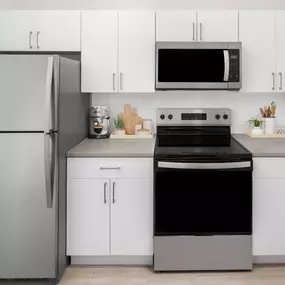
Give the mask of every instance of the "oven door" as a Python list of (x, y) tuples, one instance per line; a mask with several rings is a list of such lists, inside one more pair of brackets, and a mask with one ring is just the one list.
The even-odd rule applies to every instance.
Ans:
[(252, 232), (252, 161), (224, 162), (193, 162), (187, 163), (183, 162), (161, 161), (155, 160), (155, 166), (154, 219), (154, 230), (155, 236), (188, 235), (206, 236), (209, 235), (250, 235)]
[[(228, 83), (233, 79), (232, 73), (238, 73), (240, 68), (236, 68), (237, 60), (230, 61), (229, 43), (176, 43), (158, 42), (156, 45), (156, 89), (236, 89), (240, 88), (236, 81), (233, 85)], [(237, 47), (241, 44), (237, 43)], [(234, 66), (230, 66), (232, 62)]]

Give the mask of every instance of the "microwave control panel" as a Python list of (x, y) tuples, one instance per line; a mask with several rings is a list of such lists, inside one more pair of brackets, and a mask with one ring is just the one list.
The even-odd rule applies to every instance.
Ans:
[(239, 82), (240, 80), (240, 51), (238, 50), (230, 49), (229, 52), (230, 69), (229, 72), (229, 82)]

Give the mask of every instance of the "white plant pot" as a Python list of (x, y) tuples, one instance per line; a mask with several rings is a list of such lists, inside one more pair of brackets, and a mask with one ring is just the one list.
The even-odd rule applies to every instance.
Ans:
[(264, 130), (260, 127), (254, 127), (252, 130), (252, 135), (263, 135), (264, 134)]
[(274, 118), (265, 118), (264, 121), (264, 127), (265, 133), (266, 135), (270, 135), (275, 134), (276, 128), (276, 119)]
[(119, 136), (123, 136), (127, 133), (126, 132), (125, 130), (117, 129), (115, 131), (115, 135)]

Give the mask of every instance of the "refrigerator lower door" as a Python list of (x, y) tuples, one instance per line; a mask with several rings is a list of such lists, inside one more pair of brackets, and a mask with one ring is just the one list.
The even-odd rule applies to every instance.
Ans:
[(51, 208), (47, 208), (47, 198), (45, 170), (44, 133), (0, 133), (0, 279), (35, 278), (47, 278), (52, 279), (56, 277), (57, 257), (57, 232), (56, 228), (57, 212), (56, 199), (53, 200), (53, 204)]

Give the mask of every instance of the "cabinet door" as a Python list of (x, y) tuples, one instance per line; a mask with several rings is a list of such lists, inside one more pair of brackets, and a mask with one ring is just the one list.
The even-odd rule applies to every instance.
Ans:
[(260, 255), (285, 255), (285, 228), (284, 224), (285, 218), (285, 179), (254, 179), (253, 182), (253, 254), (257, 256)]
[(156, 41), (174, 41), (191, 42), (197, 40), (196, 33), (196, 11), (160, 11), (156, 13)]
[(154, 92), (155, 88), (155, 12), (137, 12), (134, 11), (130, 12), (119, 12), (119, 68), (120, 76), (119, 80), (120, 92)]
[(243, 46), (242, 55), (242, 92), (272, 92), (276, 90), (276, 66), (274, 36), (275, 32), (274, 15), (274, 11), (239, 11), (239, 39)]
[(111, 181), (111, 243), (111, 255), (153, 255), (153, 179), (116, 179)]
[(197, 20), (198, 28), (198, 38), (197, 36), (198, 41), (219, 42), (234, 41), (238, 42), (238, 11), (202, 11), (198, 13), (198, 22)]
[(36, 11), (20, 11), (2, 10), (0, 13), (0, 51), (32, 51), (36, 50), (36, 40), (34, 31), (34, 20)]
[(109, 180), (101, 179), (68, 179), (67, 182), (67, 255), (87, 256), (90, 255), (109, 255)]
[(284, 54), (285, 48), (285, 35), (284, 31), (285, 23), (285, 12), (284, 10), (280, 10), (275, 12), (276, 14), (276, 42), (277, 58), (277, 62), (278, 82), (278, 86), (277, 88), (279, 92), (285, 92), (285, 52)]
[(87, 11), (82, 13), (82, 42), (81, 65), (81, 78), (82, 82), (81, 89), (82, 92), (113, 92), (117, 91), (118, 81), (117, 68), (118, 70), (118, 12), (112, 11)]
[(36, 11), (37, 15), (36, 28), (35, 32), (36, 36), (36, 45), (39, 51), (81, 51), (80, 40), (80, 18), (81, 16), (79, 11), (55, 11)]

